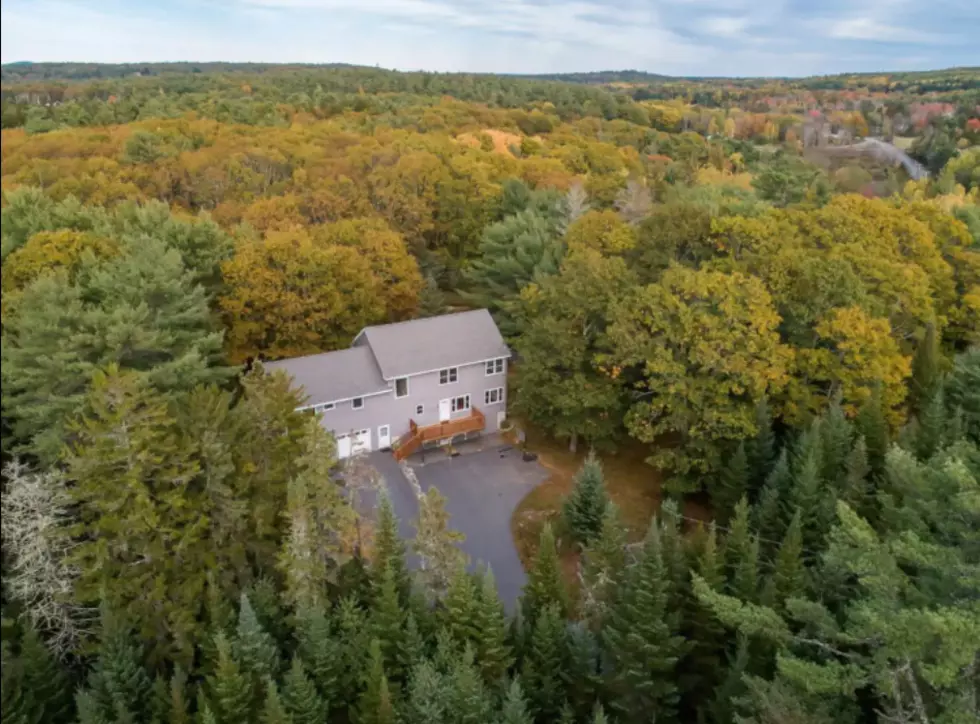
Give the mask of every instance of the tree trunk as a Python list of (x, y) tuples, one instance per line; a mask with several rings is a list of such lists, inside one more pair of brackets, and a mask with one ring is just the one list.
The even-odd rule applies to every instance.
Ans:
[(577, 432), (573, 432), (570, 437), (569, 446), (569, 450), (572, 454), (577, 452), (577, 444), (578, 436)]

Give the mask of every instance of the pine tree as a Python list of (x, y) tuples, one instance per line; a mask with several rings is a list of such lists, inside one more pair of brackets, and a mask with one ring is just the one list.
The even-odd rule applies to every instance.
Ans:
[(845, 466), (845, 472), (842, 483), (838, 491), (838, 497), (854, 509), (860, 512), (866, 512), (869, 501), (869, 486), (868, 477), (871, 471), (868, 459), (868, 452), (863, 436), (858, 436), (848, 456)]
[(740, 499), (748, 494), (751, 475), (748, 456), (744, 442), (742, 441), (719, 474), (717, 483), (714, 488), (712, 496), (712, 502), (716, 510), (718, 519), (722, 522), (727, 522), (733, 513), (734, 507)]
[(629, 570), (622, 595), (611, 611), (603, 630), (604, 648), (610, 663), (608, 679), (611, 705), (627, 720), (648, 719), (655, 715), (657, 722), (674, 722), (677, 713), (678, 695), (675, 670), (685, 642), (677, 635), (679, 625), (676, 612), (669, 609), (669, 593), (666, 568), (662, 556), (659, 526), (655, 518), (644, 542), (643, 550), (637, 563)]
[(853, 430), (851, 423), (847, 420), (839, 400), (835, 400), (824, 415), (820, 428), (822, 469), (821, 474), (824, 480), (833, 485), (843, 474), (847, 456), (852, 447)]
[[(793, 474), (793, 483), (788, 498), (784, 515), (790, 519), (796, 510), (806, 511), (803, 532), (805, 549), (818, 550), (822, 548), (824, 540), (833, 524), (836, 499), (833, 488), (824, 483), (821, 473), (822, 464), (818, 436), (813, 434), (803, 436), (800, 442), (800, 451)], [(814, 426), (813, 433), (820, 427)]]
[(414, 546), (420, 561), (420, 568), (418, 579), (427, 595), (433, 601), (441, 600), (446, 594), (450, 580), (455, 572), (466, 565), (466, 555), (457, 546), (466, 539), (464, 535), (449, 528), (449, 515), (445, 508), (446, 499), (435, 486), (431, 486), (419, 501), (419, 517), (416, 523), (416, 534)]
[(277, 647), (286, 643), (290, 636), (290, 630), (281, 604), (283, 592), (278, 589), (276, 581), (267, 576), (262, 576), (255, 580), (245, 589), (248, 597), (249, 602), (262, 629), (269, 634), (270, 638)]
[(521, 668), (521, 677), (527, 688), (532, 710), (535, 714), (535, 718), (541, 721), (551, 721), (556, 717), (565, 700), (566, 692), (562, 674), (567, 668), (568, 659), (567, 644), (564, 619), (558, 604), (552, 603), (539, 610)]
[(709, 720), (721, 724), (731, 724), (735, 719), (735, 711), (737, 698), (744, 692), (745, 688), (743, 678), (750, 662), (749, 639), (741, 633), (738, 638), (735, 654), (729, 656), (727, 671), (722, 681), (715, 689), (712, 697), (706, 708)]
[(382, 653), (380, 643), (377, 639), (373, 639), (369, 647), (368, 657), (369, 661), (362, 683), (363, 690), (357, 704), (355, 721), (359, 724), (393, 724), (396, 718), (387, 676), (385, 674)]
[(327, 705), (320, 696), (313, 681), (307, 674), (299, 657), (294, 657), (291, 665), (284, 678), (282, 692), (282, 703), (293, 724), (322, 724), (326, 721), (327, 713)]
[(407, 604), (411, 584), (406, 565), (405, 545), (398, 531), (398, 523), (387, 489), (380, 494), (378, 505), (377, 527), (373, 543), (373, 550), (370, 569), (372, 581), (378, 587), (383, 583), (387, 568), (391, 568), (400, 600)]
[(474, 618), (474, 613), (476, 606), (476, 593), (473, 577), (463, 568), (459, 568), (451, 579), (444, 603), (445, 607), (444, 616), (446, 628), (460, 647), (475, 640), (477, 633)]
[(370, 626), (372, 636), (380, 642), (385, 669), (393, 677), (400, 676), (399, 658), (404, 640), (404, 627), (405, 613), (399, 598), (394, 572), (390, 567), (385, 573), (381, 584), (376, 593), (372, 606)]
[(583, 552), (580, 576), (581, 581), (580, 606), (584, 618), (594, 630), (598, 630), (609, 606), (612, 602), (625, 565), (625, 554), (627, 537), (625, 527), (620, 518), (618, 508), (610, 502), (604, 513), (599, 537)]
[(934, 385), (932, 393), (922, 399), (919, 412), (916, 418), (919, 424), (915, 452), (920, 459), (926, 460), (936, 453), (942, 445), (948, 417), (943, 388), (939, 385)]
[(758, 502), (753, 511), (753, 517), (755, 528), (761, 538), (767, 541), (779, 540), (783, 534), (785, 527), (783, 512), (783, 499), (790, 491), (792, 484), (792, 478), (787, 451), (784, 447), (777, 459), (761, 490)]
[(108, 717), (102, 710), (102, 708), (91, 691), (85, 690), (81, 690), (77, 692), (75, 700), (77, 713), (77, 720), (78, 724), (115, 724), (115, 720), (110, 721)]
[(609, 720), (605, 714), (604, 710), (601, 704), (597, 703), (594, 710), (593, 715), (591, 722), (593, 724), (609, 724)]
[(400, 653), (399, 664), (400, 670), (409, 673), (426, 657), (427, 642), (416, 621), (415, 614), (410, 611), (407, 615), (404, 630), (404, 642)]
[(266, 694), (261, 713), (259, 717), (260, 724), (292, 724), (292, 721), (285, 709), (279, 696), (278, 689), (275, 683), (271, 678), (267, 678), (264, 685)]
[(134, 722), (147, 720), (151, 717), (152, 683), (143, 666), (139, 647), (133, 643), (130, 629), (123, 619), (104, 606), (102, 614), (102, 630), (100, 644), (95, 666), (88, 678), (87, 687), (99, 711), (108, 718)]
[(868, 461), (874, 474), (880, 474), (884, 467), (884, 463), (890, 440), (888, 423), (885, 417), (880, 388), (875, 387), (871, 397), (861, 408), (855, 421), (857, 432), (864, 437), (868, 453)]
[(256, 689), (260, 688), (259, 684), (266, 678), (274, 676), (278, 670), (278, 650), (272, 638), (261, 626), (247, 595), (242, 593), (240, 599), (239, 619), (233, 644), (235, 659), (241, 667), (243, 673), (251, 676)]
[(580, 719), (584, 719), (594, 705), (601, 687), (600, 668), (601, 650), (597, 636), (579, 622), (567, 625), (568, 664), (563, 676), (569, 705)]
[(604, 514), (609, 502), (604, 483), (604, 478), (601, 463), (591, 450), (582, 466), (573, 479), (573, 488), (563, 505), (563, 520), (573, 539), (582, 545), (586, 545), (600, 533)]
[(806, 592), (806, 571), (803, 555), (803, 536), (801, 511), (797, 510), (794, 515), (779, 548), (775, 561), (771, 579), (774, 589), (773, 606), (782, 606), (789, 597), (803, 597)]
[(71, 716), (72, 703), (69, 684), (65, 673), (49, 652), (33, 627), (28, 626), (23, 632), (17, 666), (20, 676), (19, 686), (21, 690), (23, 699), (21, 711), (25, 718), (25, 724), (44, 723), (56, 724), (69, 721)]
[(773, 427), (773, 416), (766, 397), (762, 397), (755, 407), (755, 421), (757, 432), (755, 436), (747, 445), (748, 460), (750, 473), (755, 484), (760, 486), (769, 474), (776, 456), (776, 439)]
[(661, 506), (659, 542), (662, 558), (667, 572), (670, 585), (669, 594), (669, 605), (676, 610), (681, 610), (686, 605), (689, 595), (690, 568), (687, 558), (687, 544), (681, 533), (679, 525), (680, 512), (675, 501), (668, 499)]
[(419, 295), (419, 302), (418, 315), (421, 317), (430, 317), (444, 314), (447, 308), (446, 299), (445, 295), (439, 287), (438, 283), (434, 277), (430, 275), (426, 275), (425, 280), (425, 285), (422, 289)]
[(527, 704), (524, 693), (518, 678), (514, 678), (507, 687), (506, 694), (503, 701), (500, 719), (500, 724), (533, 724), (530, 714), (528, 713)]
[(298, 654), (304, 666), (304, 670), (310, 674), (322, 699), (331, 706), (335, 706), (341, 699), (341, 679), (344, 662), (341, 652), (341, 644), (332, 629), (331, 623), (321, 606), (314, 609), (299, 612), (297, 619)]
[(158, 676), (154, 683), (155, 715), (155, 720), (161, 724), (189, 724), (191, 720), (187, 695), (187, 675), (178, 666), (168, 682), (163, 676)]
[(507, 620), (503, 605), (499, 598), (492, 570), (488, 569), (481, 575), (473, 617), (475, 632), (474, 642), (476, 651), (476, 661), (485, 682), (489, 685), (495, 685), (499, 683), (513, 662), (513, 656), (508, 642)]
[(542, 529), (539, 539), (539, 547), (525, 585), (521, 604), (527, 624), (533, 627), (537, 617), (546, 607), (553, 605), (557, 607), (559, 616), (563, 618), (567, 615), (569, 604), (568, 597), (563, 578), (554, 536), (551, 526), (546, 523)]
[(909, 387), (911, 409), (921, 414), (928, 402), (933, 396), (942, 383), (942, 353), (940, 347), (940, 336), (934, 323), (928, 323), (924, 337), (917, 346), (912, 362), (912, 375)]
[(734, 596), (739, 596), (745, 593), (745, 581), (746, 561), (749, 557), (752, 545), (752, 536), (750, 522), (750, 509), (747, 499), (743, 498), (736, 506), (725, 541), (725, 550), (724, 554), (728, 585), (727, 591)]
[(438, 724), (445, 721), (450, 710), (451, 691), (447, 679), (427, 660), (422, 660), (412, 672), (409, 679), (407, 700), (405, 704), (403, 720), (406, 724)]
[(216, 636), (215, 644), (218, 657), (213, 669), (214, 673), (207, 678), (207, 687), (214, 716), (218, 724), (238, 724), (249, 720), (254, 707), (258, 690), (254, 688), (250, 677), (242, 671), (232, 654), (232, 645), (222, 632)]
[(332, 706), (342, 707), (344, 702), (354, 704), (349, 699), (359, 688), (370, 663), (368, 655), (371, 640), (369, 624), (363, 611), (352, 598), (341, 599), (336, 615), (338, 643), (336, 691), (334, 696), (325, 696)]
[(467, 646), (462, 656), (458, 658), (450, 674), (450, 704), (454, 720), (460, 724), (483, 724), (489, 719), (491, 712), (491, 701), (483, 683), (481, 675), (474, 662), (474, 653), (471, 647)]
[(760, 539), (754, 533), (750, 538), (745, 554), (738, 562), (735, 568), (731, 584), (732, 595), (744, 601), (755, 602), (759, 600)]

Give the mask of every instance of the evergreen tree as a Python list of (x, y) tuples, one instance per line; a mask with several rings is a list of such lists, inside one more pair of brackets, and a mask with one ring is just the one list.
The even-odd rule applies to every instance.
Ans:
[(609, 720), (606, 715), (602, 705), (597, 703), (594, 710), (592, 719), (590, 724), (609, 724)]
[(942, 384), (942, 353), (940, 347), (940, 337), (935, 324), (931, 323), (926, 325), (925, 335), (917, 346), (912, 362), (912, 375), (909, 387), (911, 409), (920, 414)]
[[(314, 609), (300, 612), (297, 617), (298, 655), (303, 665), (304, 671), (309, 673), (323, 701), (333, 707), (341, 700), (341, 679), (343, 672), (344, 659), (341, 655), (341, 645), (334, 633), (329, 619), (321, 606)], [(284, 695), (289, 695), (288, 679)]]
[(674, 673), (685, 642), (678, 636), (679, 624), (676, 611), (669, 610), (669, 592), (666, 567), (662, 555), (659, 526), (655, 518), (644, 542), (643, 550), (638, 561), (628, 572), (622, 594), (613, 608), (603, 629), (604, 648), (610, 663), (608, 678), (611, 705), (628, 721), (655, 718), (659, 722), (675, 721), (679, 696)]
[(858, 434), (864, 437), (868, 453), (868, 461), (874, 474), (878, 474), (883, 470), (885, 456), (890, 442), (889, 427), (885, 416), (880, 389), (876, 386), (871, 397), (861, 408), (855, 422)]
[(370, 627), (372, 637), (380, 642), (385, 669), (393, 678), (400, 675), (399, 657), (404, 641), (404, 630), (405, 612), (399, 599), (394, 570), (390, 568), (385, 572), (381, 585), (377, 588), (372, 605)]
[(446, 499), (435, 486), (431, 486), (419, 501), (419, 517), (416, 524), (415, 550), (420, 560), (420, 570), (418, 579), (430, 600), (441, 600), (446, 594), (450, 580), (456, 571), (466, 565), (466, 555), (459, 549), (458, 544), (465, 540), (465, 536), (449, 528), (449, 515), (445, 508)]
[(451, 579), (444, 603), (445, 607), (444, 615), (446, 628), (461, 648), (476, 639), (477, 633), (474, 617), (476, 606), (476, 592), (473, 578), (462, 566), (455, 573)]
[(447, 307), (446, 296), (440, 288), (435, 278), (431, 275), (426, 275), (425, 280), (425, 285), (422, 289), (419, 295), (419, 300), (418, 315), (421, 317), (430, 317), (442, 315), (446, 312)]
[(385, 674), (382, 651), (380, 643), (377, 639), (373, 639), (370, 644), (368, 654), (368, 665), (362, 683), (362, 692), (357, 704), (355, 721), (359, 724), (393, 724), (396, 719), (387, 676)]
[(812, 551), (821, 550), (825, 538), (833, 524), (834, 510), (836, 499), (833, 488), (826, 484), (821, 476), (822, 460), (818, 433), (820, 426), (816, 425), (800, 439), (800, 450), (793, 473), (793, 482), (783, 514), (790, 519), (796, 510), (806, 511), (803, 532), (805, 548)]
[(473, 614), (473, 620), (475, 631), (474, 643), (476, 651), (476, 662), (483, 676), (484, 681), (489, 685), (499, 684), (513, 661), (511, 649), (507, 642), (508, 633), (506, 616), (503, 605), (499, 598), (492, 570), (488, 568), (481, 576)]
[(603, 516), (609, 502), (605, 488), (602, 465), (591, 450), (582, 466), (573, 479), (573, 488), (563, 505), (563, 520), (575, 541), (586, 546), (591, 540), (600, 534)]
[(425, 657), (427, 648), (426, 641), (419, 627), (414, 613), (408, 612), (406, 619), (404, 633), (404, 643), (400, 652), (399, 665), (401, 671), (410, 673)]
[(781, 607), (789, 597), (802, 597), (806, 594), (807, 586), (803, 552), (803, 536), (801, 511), (798, 509), (795, 513), (779, 548), (775, 561), (771, 579), (774, 594), (768, 604), (772, 606)]
[(847, 420), (839, 400), (835, 400), (824, 414), (820, 428), (822, 469), (821, 474), (824, 480), (833, 485), (843, 474), (847, 456), (852, 447), (853, 432), (851, 423)]
[(583, 552), (580, 577), (582, 583), (579, 598), (581, 610), (584, 618), (594, 630), (598, 629), (612, 601), (625, 565), (626, 530), (620, 518), (618, 508), (611, 502), (605, 509), (599, 537)]
[(567, 626), (568, 662), (567, 669), (563, 672), (568, 704), (576, 714), (578, 719), (585, 719), (597, 700), (601, 685), (600, 668), (601, 650), (597, 636), (580, 623), (576, 622)]
[(450, 710), (451, 690), (445, 677), (427, 660), (422, 660), (411, 673), (408, 686), (408, 694), (404, 709), (403, 721), (407, 724), (441, 724), (448, 721), (448, 714)]
[(975, 346), (966, 352), (957, 356), (952, 369), (946, 380), (945, 389), (945, 397), (951, 409), (961, 411), (963, 433), (975, 443), (980, 445), (980, 346)]
[(737, 699), (744, 692), (745, 688), (743, 681), (750, 659), (748, 638), (740, 633), (734, 655), (730, 655), (725, 675), (718, 686), (714, 690), (712, 696), (706, 707), (708, 714), (709, 720), (721, 724), (732, 724), (735, 720), (735, 712)]
[(370, 568), (372, 580), (377, 587), (383, 583), (388, 568), (391, 568), (399, 597), (403, 604), (407, 603), (410, 592), (410, 580), (406, 566), (404, 542), (398, 530), (398, 522), (389, 496), (386, 489), (380, 495), (378, 504), (377, 525), (373, 543), (373, 551)]
[(219, 633), (216, 638), (217, 659), (213, 669), (214, 673), (207, 678), (207, 687), (216, 724), (240, 724), (250, 719), (250, 713), (254, 710), (257, 692), (252, 683), (251, 677), (242, 671), (232, 654), (232, 646), (223, 633)]
[(566, 695), (565, 684), (562, 677), (567, 668), (568, 656), (564, 618), (557, 603), (550, 603), (538, 612), (521, 669), (521, 679), (526, 685), (531, 706), (536, 718), (541, 721), (552, 721), (558, 714), (565, 701)]
[(472, 647), (467, 646), (462, 656), (457, 659), (450, 675), (450, 703), (453, 720), (461, 724), (484, 724), (489, 718), (492, 710), (491, 701), (483, 683), (481, 675), (474, 662), (474, 653)]
[(278, 650), (271, 636), (264, 630), (259, 621), (247, 595), (242, 593), (240, 599), (239, 619), (233, 644), (233, 650), (236, 660), (241, 667), (243, 673), (251, 676), (256, 690), (260, 688), (261, 681), (274, 676), (278, 670)]
[(76, 700), (77, 720), (78, 724), (114, 724), (102, 710), (102, 709), (92, 692), (85, 690), (79, 690), (76, 695)]
[(343, 702), (354, 703), (350, 699), (359, 689), (370, 664), (368, 656), (371, 641), (369, 624), (363, 611), (352, 598), (346, 598), (341, 601), (336, 614), (338, 647), (337, 664), (336, 693), (333, 697), (324, 696), (333, 706), (336, 701), (339, 708)]
[[(786, 528), (783, 513), (783, 498), (790, 492), (792, 485), (792, 477), (787, 450), (783, 447), (762, 488), (757, 505), (752, 509), (755, 528), (761, 538), (767, 541), (780, 540)], [(766, 549), (770, 548), (767, 542)]]
[(563, 618), (567, 615), (569, 604), (568, 597), (563, 578), (553, 531), (550, 525), (546, 523), (542, 529), (539, 539), (539, 547), (525, 585), (521, 604), (527, 624), (533, 627), (537, 617), (546, 607), (553, 605), (557, 607), (558, 615)]
[(188, 708), (189, 704), (187, 697), (187, 675), (177, 666), (169, 682), (162, 676), (158, 675), (154, 682), (154, 721), (160, 724), (189, 724), (191, 720)]
[(936, 453), (942, 445), (947, 424), (948, 416), (943, 388), (936, 384), (929, 396), (923, 398), (917, 418), (918, 426), (916, 438), (915, 453), (921, 460), (926, 460)]
[(751, 439), (747, 446), (748, 462), (751, 476), (756, 485), (761, 485), (769, 474), (776, 456), (776, 439), (773, 427), (773, 415), (766, 397), (762, 397), (755, 407), (755, 422), (757, 430), (755, 437)]
[(859, 436), (855, 442), (847, 458), (843, 483), (838, 492), (838, 497), (856, 510), (866, 512), (869, 501), (869, 486), (868, 477), (871, 471), (868, 459), (868, 452), (863, 436)]
[[(65, 673), (43, 643), (33, 627), (27, 625), (21, 638), (19, 655), (14, 663), (11, 656), (5, 652), (3, 663), (5, 674), (12, 673), (17, 681), (4, 680), (4, 711), (12, 717), (11, 721), (21, 720), (25, 724), (57, 724), (70, 721), (72, 705), (70, 687)], [(19, 702), (17, 706), (7, 703), (7, 698), (15, 692), (19, 693)], [(8, 690), (12, 685), (14, 692)]]
[(728, 584), (727, 589), (731, 595), (753, 601), (755, 596), (758, 560), (758, 551), (756, 547), (753, 561), (753, 545), (758, 543), (751, 533), (750, 520), (750, 509), (747, 499), (743, 498), (736, 506), (728, 534), (725, 540), (725, 563)]
[(152, 692), (152, 683), (143, 666), (139, 647), (132, 640), (131, 631), (123, 619), (110, 611), (104, 605), (102, 616), (102, 628), (99, 650), (95, 665), (87, 680), (87, 688), (96, 711), (110, 721), (135, 722), (149, 720), (151, 716)]
[(532, 724), (532, 718), (528, 712), (526, 699), (522, 688), (519, 679), (515, 677), (510, 683), (508, 687), (503, 701), (500, 720), (500, 724)]
[(719, 473), (717, 482), (712, 493), (712, 502), (717, 512), (718, 519), (722, 522), (727, 522), (732, 515), (735, 506), (742, 497), (748, 494), (751, 475), (746, 447), (744, 442), (739, 444), (735, 452), (729, 459), (724, 467)]
[(327, 716), (327, 705), (320, 696), (314, 683), (306, 673), (301, 661), (298, 657), (294, 657), (291, 665), (284, 678), (282, 693), (282, 703), (284, 709), (294, 724), (323, 724)]
[(261, 713), (259, 717), (260, 724), (292, 724), (292, 720), (286, 711), (279, 696), (278, 689), (275, 683), (272, 679), (266, 679), (264, 686), (266, 693)]

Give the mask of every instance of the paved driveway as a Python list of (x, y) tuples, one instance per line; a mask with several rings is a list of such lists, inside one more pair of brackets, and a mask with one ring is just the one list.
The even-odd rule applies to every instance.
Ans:
[[(526, 577), (511, 536), (510, 522), (513, 511), (526, 494), (548, 477), (547, 471), (536, 462), (524, 462), (516, 449), (505, 450), (503, 444), (490, 446), (482, 451), (465, 453), (453, 458), (446, 458), (434, 453), (424, 465), (411, 464), (423, 491), (434, 486), (446, 497), (451, 526), (467, 536), (462, 548), (469, 555), (471, 569), (488, 564), (494, 572), (500, 597), (509, 611), (513, 611)], [(403, 537), (413, 538), (418, 509), (413, 490), (390, 453), (374, 453), (371, 460), (386, 480)]]

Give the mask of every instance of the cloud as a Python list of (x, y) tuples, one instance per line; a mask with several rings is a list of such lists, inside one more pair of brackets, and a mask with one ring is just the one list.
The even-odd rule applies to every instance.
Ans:
[(406, 69), (527, 73), (632, 68), (677, 75), (790, 75), (968, 64), (977, 60), (964, 30), (980, 23), (980, 5), (966, 0), (936, 0), (927, 8), (905, 0), (865, 0), (858, 14), (849, 0), (644, 0), (246, 0), (2, 0), (2, 61), (22, 60), (137, 61), (212, 60), (271, 62), (343, 62)]

